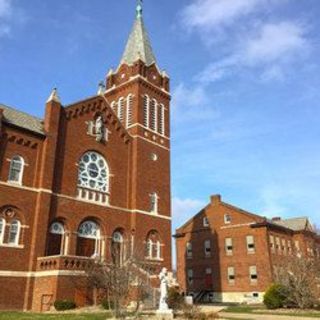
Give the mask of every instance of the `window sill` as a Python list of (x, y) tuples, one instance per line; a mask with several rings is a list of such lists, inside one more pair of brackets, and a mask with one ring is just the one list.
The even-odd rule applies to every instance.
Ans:
[(5, 248), (20, 249), (24, 249), (24, 245), (7, 244), (0, 244), (0, 249), (1, 247)]
[(254, 251), (247, 251), (248, 256), (249, 255), (253, 255), (257, 253)]
[(191, 256), (187, 256), (188, 261), (189, 260), (193, 259), (193, 257)]
[(152, 261), (161, 262), (165, 260), (161, 258), (160, 258), (145, 257), (145, 259), (150, 260), (148, 261)]
[(10, 184), (18, 186), (22, 186), (22, 183), (21, 182), (13, 181), (9, 181), (8, 179), (7, 183)]

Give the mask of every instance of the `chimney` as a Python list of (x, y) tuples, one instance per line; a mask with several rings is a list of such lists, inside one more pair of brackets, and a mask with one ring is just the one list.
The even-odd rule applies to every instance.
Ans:
[(221, 203), (221, 195), (217, 194), (218, 195), (212, 195), (211, 198), (211, 204), (213, 205), (217, 205)]

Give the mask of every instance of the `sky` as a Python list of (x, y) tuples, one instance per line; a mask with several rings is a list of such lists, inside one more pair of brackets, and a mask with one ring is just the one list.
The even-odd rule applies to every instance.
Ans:
[[(314, 223), (320, 223), (320, 75), (320, 20), (320, 0), (144, 0), (144, 19), (159, 66), (167, 71), (171, 77), (172, 153), (173, 228), (177, 228), (209, 202), (210, 194), (221, 194), (223, 200), (249, 211), (269, 217), (280, 216), (287, 218), (297, 216), (309, 216)], [(95, 94), (100, 80), (104, 79), (109, 67), (117, 68), (134, 20), (136, 2), (132, 0), (69, 0), (65, 1), (47, 0), (0, 0), (0, 102), (37, 116), (43, 116), (45, 102), (53, 87), (57, 87), (64, 105)]]

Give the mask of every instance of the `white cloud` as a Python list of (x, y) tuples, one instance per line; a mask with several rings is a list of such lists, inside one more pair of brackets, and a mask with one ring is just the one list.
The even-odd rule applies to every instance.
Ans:
[(306, 35), (306, 29), (300, 24), (289, 21), (285, 21), (275, 24), (267, 24), (263, 25), (258, 35), (249, 40), (246, 44), (242, 54), (243, 63), (247, 64), (270, 63), (285, 59), (286, 60), (291, 57), (307, 50), (309, 45)]
[(12, 0), (0, 0), (0, 18), (6, 17), (6, 16), (10, 15), (12, 8)]
[(212, 82), (217, 81), (234, 73), (236, 69), (247, 68), (254, 68), (260, 71), (260, 78), (265, 81), (272, 80), (283, 80), (287, 69), (293, 63), (307, 55), (311, 47), (307, 34), (307, 30), (304, 25), (290, 21), (285, 21), (278, 23), (270, 23), (262, 25), (258, 32), (244, 39), (234, 48), (234, 52), (228, 57), (216, 62), (210, 64), (200, 73), (199, 78), (202, 82)]
[(173, 96), (172, 103), (173, 117), (173, 121), (177, 122), (186, 121), (190, 121), (208, 119), (216, 118), (218, 115), (216, 109), (212, 103), (211, 99), (206, 87), (200, 84), (195, 84), (192, 88), (187, 87), (184, 83), (180, 83), (177, 87), (174, 88), (172, 95)]
[(259, 10), (266, 8), (267, 5), (282, 1), (268, 0), (194, 0), (191, 4), (184, 8), (181, 15), (182, 23), (187, 27), (192, 29), (196, 28), (203, 29), (208, 31), (212, 29), (231, 25), (239, 19)]
[(10, 27), (8, 23), (8, 19), (10, 18), (12, 10), (12, 0), (0, 0), (0, 37), (3, 36), (10, 34)]
[(174, 220), (174, 228), (180, 227), (183, 224), (189, 219), (196, 214), (205, 206), (205, 202), (195, 199), (183, 199), (176, 197), (174, 197), (172, 201), (172, 208)]

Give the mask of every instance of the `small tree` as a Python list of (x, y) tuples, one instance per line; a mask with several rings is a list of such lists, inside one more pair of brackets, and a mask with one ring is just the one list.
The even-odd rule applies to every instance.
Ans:
[[(132, 312), (137, 315), (143, 302), (148, 296), (152, 289), (151, 288), (149, 277), (151, 272), (151, 267), (149, 263), (145, 261), (143, 256), (144, 250), (137, 251), (138, 253), (134, 253), (124, 250), (118, 246), (113, 246), (111, 252), (112, 258), (110, 262), (103, 261), (96, 259), (95, 263), (87, 270), (87, 274), (91, 287), (104, 291), (106, 295), (105, 304), (108, 305), (116, 318), (124, 318), (127, 312), (127, 308), (130, 302), (135, 302), (135, 310)], [(132, 248), (127, 243), (126, 248)]]
[(286, 305), (298, 307), (302, 309), (312, 308), (319, 303), (320, 295), (320, 261), (318, 256), (307, 257), (297, 254), (296, 254), (283, 258), (275, 270), (275, 281), (284, 288), (286, 293), (286, 298), (284, 302)]

